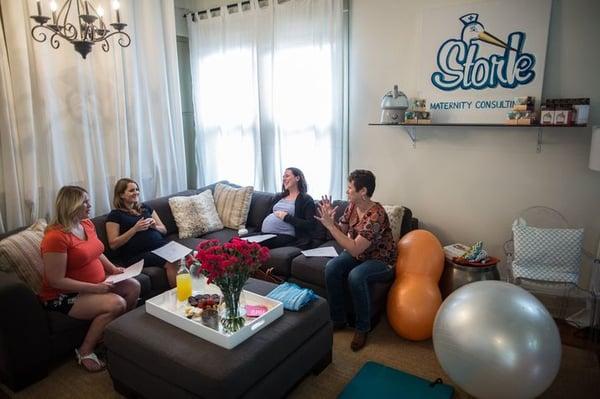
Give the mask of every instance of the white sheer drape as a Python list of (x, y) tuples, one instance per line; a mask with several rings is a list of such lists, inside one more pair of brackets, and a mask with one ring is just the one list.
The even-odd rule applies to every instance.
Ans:
[[(51, 48), (48, 42), (40, 43), (33, 41), (30, 31), (33, 22), (29, 18), (36, 10), (35, 1), (0, 0), (5, 38), (0, 44), (0, 128), (2, 132), (0, 139), (0, 231), (12, 229), (30, 222), (35, 218), (51, 216), (55, 194), (64, 184), (78, 184), (88, 189), (94, 204), (94, 214), (102, 214), (110, 209), (113, 185), (118, 178), (129, 175), (140, 182), (143, 198), (150, 198), (178, 191), (186, 187), (185, 163), (177, 65), (175, 24), (173, 0), (121, 1), (121, 14), (132, 40), (130, 47), (122, 49), (110, 38), (111, 50), (105, 54), (98, 43), (84, 61), (71, 44), (61, 41), (59, 50)], [(94, 2), (110, 10), (110, 0)]]
[(226, 7), (221, 7), (218, 16), (209, 11), (207, 19), (188, 20), (197, 140), (197, 159), (201, 184), (223, 179), (272, 191), (279, 190), (282, 173), (286, 167), (295, 166), (303, 170), (308, 181), (310, 193), (314, 195), (330, 193), (339, 197), (342, 191), (343, 51), (342, 20), (342, 0), (292, 0), (279, 4), (276, 0), (261, 8), (256, 1), (251, 1), (250, 10), (230, 13)]

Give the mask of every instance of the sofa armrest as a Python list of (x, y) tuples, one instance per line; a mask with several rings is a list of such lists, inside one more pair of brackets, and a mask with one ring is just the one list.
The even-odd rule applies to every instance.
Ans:
[(0, 272), (0, 343), (0, 380), (12, 389), (16, 391), (46, 376), (48, 372), (48, 367), (50, 355), (50, 343), (48, 323), (46, 313), (34, 292), (13, 273)]
[(412, 218), (411, 221), (411, 231), (419, 229), (419, 219), (417, 218)]
[(401, 224), (400, 234), (400, 238), (406, 234), (412, 230), (413, 230), (413, 226), (412, 222), (413, 218), (412, 216), (412, 212), (409, 208), (405, 207), (404, 208), (404, 212)]

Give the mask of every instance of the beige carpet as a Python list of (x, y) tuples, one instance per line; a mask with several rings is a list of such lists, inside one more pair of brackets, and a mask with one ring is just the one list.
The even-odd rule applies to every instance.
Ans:
[[(417, 343), (404, 340), (395, 335), (387, 323), (383, 320), (369, 337), (368, 346), (356, 354), (349, 349), (352, 334), (350, 330), (339, 332), (334, 335), (333, 362), (319, 376), (308, 375), (288, 397), (295, 399), (306, 398), (335, 398), (347, 383), (366, 361), (371, 360), (428, 379), (442, 378), (446, 383), (453, 384), (444, 373), (436, 360), (431, 340)], [(108, 372), (90, 374), (78, 367), (73, 359), (66, 361), (52, 371), (49, 377), (16, 394), (1, 386), (0, 397), (31, 398), (121, 398), (113, 389)], [(563, 357), (560, 371), (552, 386), (544, 393), (543, 398), (600, 398), (600, 367), (595, 353), (563, 345)], [(471, 398), (455, 386), (455, 398)]]

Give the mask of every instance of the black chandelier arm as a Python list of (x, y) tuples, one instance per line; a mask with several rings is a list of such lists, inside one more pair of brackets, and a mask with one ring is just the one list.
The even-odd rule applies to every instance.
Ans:
[(104, 39), (101, 47), (104, 52), (108, 52), (110, 50), (110, 46), (107, 40), (105, 39)]
[[(107, 41), (107, 39), (115, 35), (122, 35), (117, 41), (120, 46), (123, 47), (127, 47), (131, 44), (131, 39), (129, 35), (125, 32), (121, 31), (114, 31), (110, 33), (97, 40), (94, 40), (94, 42)], [(105, 44), (102, 45), (103, 49), (104, 49)]]
[(77, 29), (72, 23), (66, 23), (63, 27), (63, 32), (60, 36), (70, 41), (76, 39), (78, 34)]
[(55, 31), (43, 25), (37, 25), (32, 28), (31, 33), (34, 40), (41, 43), (45, 41), (46, 41), (47, 37), (46, 33), (43, 30), (38, 32), (38, 29), (44, 28), (49, 30), (54, 33)]
[(55, 31), (53, 35), (50, 38), (50, 42), (51, 46), (55, 49), (57, 49), (60, 47), (60, 43), (57, 37), (55, 36), (63, 37), (64, 39), (64, 36), (60, 34), (61, 33)]

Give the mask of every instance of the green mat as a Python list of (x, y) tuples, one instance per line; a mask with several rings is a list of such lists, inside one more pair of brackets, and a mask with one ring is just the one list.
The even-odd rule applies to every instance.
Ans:
[(367, 362), (347, 385), (341, 393), (338, 398), (342, 399), (363, 398), (412, 398), (418, 398), (447, 399), (452, 397), (453, 393), (453, 387), (442, 383), (440, 379), (434, 382), (423, 379), (401, 371), (373, 362)]

